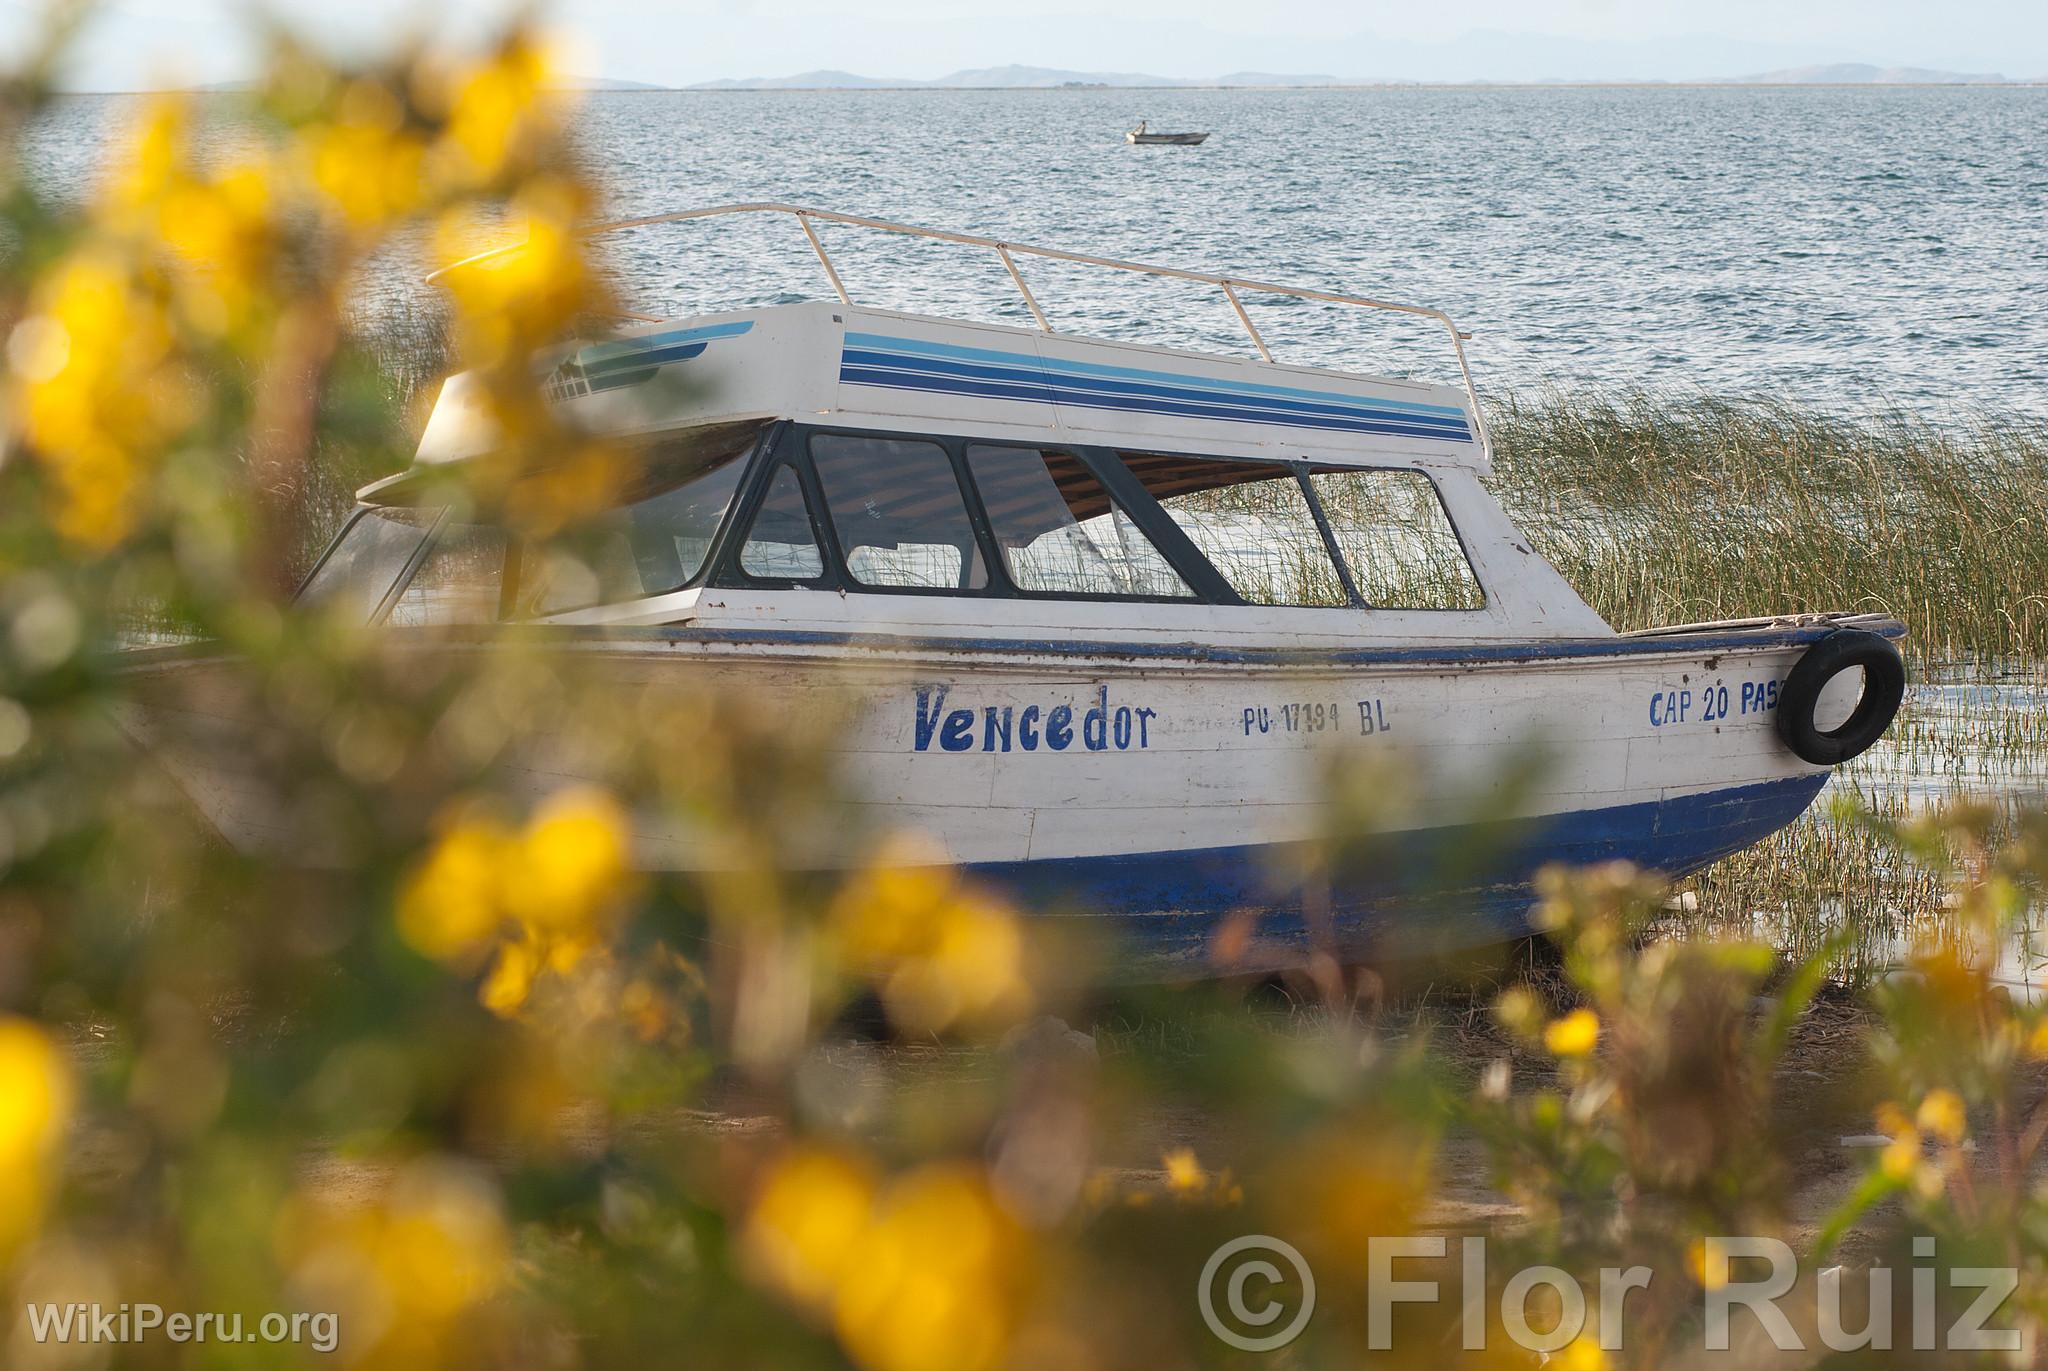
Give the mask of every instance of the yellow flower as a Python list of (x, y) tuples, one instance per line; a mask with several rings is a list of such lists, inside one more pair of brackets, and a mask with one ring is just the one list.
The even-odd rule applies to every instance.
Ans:
[(585, 786), (558, 791), (537, 809), (521, 835), (504, 891), (511, 914), (533, 929), (587, 936), (629, 886), (631, 874), (627, 816), (617, 802), (601, 790)]
[(1609, 1358), (1595, 1337), (1583, 1333), (1547, 1362), (1547, 1371), (1604, 1371), (1609, 1364)]
[(1183, 1147), (1167, 1152), (1162, 1159), (1169, 1189), (1182, 1194), (1187, 1194), (1200, 1191), (1207, 1185), (1208, 1177), (1192, 1149)]
[(487, 182), (498, 178), (537, 135), (548, 127), (545, 88), (550, 69), (545, 51), (530, 34), (515, 34), (493, 57), (456, 80), (445, 133), (461, 178), (466, 181)]
[(828, 1317), (853, 1359), (874, 1371), (976, 1371), (1000, 1361), (1014, 1329), (1026, 1264), (1023, 1233), (997, 1204), (979, 1168), (947, 1162), (918, 1167), (881, 1188), (866, 1163), (838, 1152), (803, 1146), (774, 1165), (751, 1207), (742, 1235), (742, 1252), (755, 1275), (806, 1309)]
[(1549, 1024), (1544, 1033), (1544, 1046), (1554, 1055), (1564, 1058), (1579, 1058), (1589, 1055), (1597, 1046), (1600, 1030), (1599, 1018), (1591, 1009), (1579, 1008)]
[(1685, 1257), (1687, 1269), (1693, 1280), (1703, 1290), (1715, 1290), (1726, 1284), (1727, 1274), (1725, 1259), (1710, 1269), (1707, 1260), (1707, 1248), (1705, 1239), (1694, 1239), (1687, 1245)]
[(919, 1032), (940, 1032), (956, 1025), (999, 1021), (1020, 1015), (1032, 998), (1024, 971), (1024, 938), (1012, 912), (963, 883), (938, 852), (914, 838), (898, 837), (886, 843), (871, 866), (848, 882), (833, 905), (832, 923), (846, 958), (876, 979), (892, 1018), (901, 1026)]
[(1268, 1185), (1279, 1216), (1311, 1246), (1310, 1261), (1329, 1260), (1334, 1268), (1364, 1275), (1373, 1243), (1380, 1237), (1414, 1232), (1420, 1206), (1434, 1190), (1434, 1153), (1428, 1139), (1383, 1131), (1377, 1120), (1360, 1119), (1324, 1127), (1295, 1147), (1278, 1167), (1270, 1168)]
[(1964, 1133), (1967, 1121), (1963, 1103), (1956, 1093), (1947, 1089), (1937, 1089), (1930, 1092), (1923, 1100), (1916, 1116), (1916, 1122), (1919, 1128), (1946, 1143), (1953, 1144), (1960, 1141)]
[[(507, 208), (512, 220), (525, 220), (526, 238), (514, 248), (453, 271), (443, 278), (454, 308), (452, 327), (456, 351), (463, 365), (473, 369), (514, 368), (529, 394), (532, 382), (526, 372), (533, 351), (554, 341), (584, 313), (603, 305), (578, 226), (589, 199), (578, 185), (556, 178), (542, 178), (525, 185)], [(438, 234), (444, 260), (471, 256), (478, 235), (465, 215), (453, 214), (443, 219)]]
[(743, 1235), (744, 1252), (759, 1276), (799, 1303), (820, 1312), (829, 1309), (835, 1292), (853, 1265), (862, 1260), (876, 1187), (874, 1175), (863, 1163), (842, 1154), (815, 1148), (803, 1148), (786, 1155), (774, 1168), (754, 1201)]
[(424, 191), (426, 144), (404, 125), (404, 110), (393, 93), (379, 82), (358, 79), (343, 92), (333, 119), (311, 125), (299, 133), (300, 154), (311, 182), (353, 229), (375, 228), (410, 213), (420, 205)]
[(899, 962), (884, 984), (884, 998), (897, 1022), (915, 1031), (939, 1032), (956, 1024), (1005, 1021), (1019, 1017), (1030, 996), (1022, 974), (1023, 944), (1019, 927), (1006, 909), (962, 891), (940, 908), (930, 942)]
[(845, 1268), (834, 1302), (834, 1323), (848, 1352), (873, 1371), (979, 1371), (1000, 1361), (1016, 1324), (1024, 1265), (1023, 1234), (995, 1201), (979, 1170), (962, 1164), (934, 1164), (916, 1169), (893, 1183), (881, 1197), (859, 1256)]
[(2026, 1049), (2029, 1056), (2036, 1058), (2048, 1058), (2048, 1016), (2044, 1016), (2036, 1022), (2026, 1040)]
[(1908, 1128), (1894, 1136), (1891, 1142), (1884, 1147), (1880, 1155), (1879, 1166), (1883, 1175), (1896, 1182), (1912, 1181), (1921, 1167), (1923, 1154), (1921, 1138), (1916, 1129)]
[(0, 1263), (12, 1255), (39, 1227), (58, 1149), (71, 1115), (73, 1096), (70, 1073), (61, 1052), (40, 1027), (25, 1019), (0, 1016)]
[(570, 973), (605, 941), (610, 923), (633, 884), (625, 811), (610, 796), (592, 787), (571, 787), (549, 797), (517, 833), (485, 815), (466, 815), (453, 822), (399, 891), (396, 916), (401, 937), (422, 954), (455, 968), (474, 968), (496, 944), (497, 954), (478, 999), (495, 1013), (509, 1016), (523, 1007), (542, 972)]
[(91, 245), (64, 259), (37, 285), (28, 315), (9, 338), (8, 354), (16, 390), (14, 409), (22, 437), (54, 478), (57, 528), (73, 542), (97, 550), (107, 550), (131, 534), (140, 512), (142, 481), (165, 445), (186, 425), (192, 413), (189, 381), (174, 364), (175, 337), (164, 307), (163, 282), (144, 278), (117, 250)]
[(424, 863), (409, 878), (400, 892), (397, 910), (398, 929), (406, 942), (424, 955), (445, 963), (472, 964), (495, 936), (502, 921), (500, 892), (513, 841), (502, 825), (483, 818), (458, 821), (443, 834)]
[(524, 1005), (545, 962), (545, 952), (535, 940), (523, 939), (502, 944), (490, 971), (478, 989), (478, 999), (487, 1009), (501, 1017), (511, 1017)]
[(365, 1199), (352, 1188), (345, 1199), (331, 1186), (299, 1192), (278, 1219), (274, 1246), (296, 1285), (310, 1293), (313, 1307), (337, 1312), (353, 1358), (392, 1366), (438, 1364), (440, 1350), (458, 1329), (460, 1316), (495, 1293), (509, 1274), (510, 1242), (497, 1191), (481, 1173), (459, 1164), (431, 1158), (410, 1163)]
[(167, 93), (150, 96), (107, 178), (104, 209), (115, 224), (130, 231), (159, 229), (155, 210), (172, 187), (189, 173), (189, 102), (186, 97)]

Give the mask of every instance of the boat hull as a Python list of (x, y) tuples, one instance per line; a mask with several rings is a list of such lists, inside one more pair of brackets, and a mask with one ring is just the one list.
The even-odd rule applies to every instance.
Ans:
[[(881, 831), (917, 830), (960, 863), (1048, 914), (1089, 919), (1170, 960), (1197, 956), (1221, 919), (1254, 910), (1263, 944), (1299, 950), (1308, 917), (1326, 910), (1342, 943), (1476, 944), (1521, 930), (1530, 876), (1544, 862), (1625, 859), (1682, 875), (1752, 843), (1800, 815), (1829, 774), (1787, 751), (1772, 727), (1778, 685), (1824, 627), (1632, 638), (1278, 653), (1155, 643), (1051, 643), (684, 627), (560, 632), (560, 643), (622, 695), (735, 691), (790, 719), (835, 719), (822, 745), (848, 792), (859, 849), (821, 850), (811, 863), (826, 869), (856, 863)], [(190, 655), (143, 666), (128, 726), (168, 766), (210, 821), (237, 847), (320, 862), (319, 846), (253, 766), (252, 721), (231, 700), (226, 663)], [(1370, 769), (1403, 798), (1380, 809), (1374, 861), (1312, 880), (1306, 858), (1334, 828), (1327, 780), (1337, 762)], [(708, 860), (689, 833), (648, 818), (635, 834), (638, 860), (650, 870), (695, 870)], [(534, 727), (522, 779), (536, 797), (576, 777), (549, 727)], [(487, 650), (421, 638), (421, 653)]]
[(1240, 845), (1202, 850), (987, 865), (974, 868), (983, 877), (1017, 892), (1035, 908), (1089, 909), (1088, 924), (1112, 934), (1134, 959), (1165, 967), (1210, 961), (1217, 932), (1229, 915), (1255, 910), (1254, 937), (1236, 955), (1238, 963), (1275, 968), (1297, 964), (1320, 936), (1349, 958), (1428, 957), (1505, 941), (1528, 934), (1533, 874), (1547, 864), (1585, 865), (1621, 859), (1677, 877), (1689, 874), (1770, 835), (1800, 817), (1827, 783), (1823, 773), (1511, 822), (1452, 825), (1394, 835), (1411, 860), (1398, 867), (1343, 872), (1326, 884), (1289, 879), (1305, 854), (1272, 845)]

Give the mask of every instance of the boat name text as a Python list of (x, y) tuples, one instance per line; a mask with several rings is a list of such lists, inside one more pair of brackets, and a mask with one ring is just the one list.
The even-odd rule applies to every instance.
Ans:
[(914, 749), (919, 753), (937, 749), (954, 752), (1067, 751), (1070, 747), (1093, 752), (1149, 749), (1150, 724), (1159, 716), (1154, 708), (1110, 704), (1108, 686), (1097, 687), (1093, 702), (1077, 712), (1076, 704), (982, 706), (979, 712), (970, 708), (946, 709), (950, 686), (916, 689)]

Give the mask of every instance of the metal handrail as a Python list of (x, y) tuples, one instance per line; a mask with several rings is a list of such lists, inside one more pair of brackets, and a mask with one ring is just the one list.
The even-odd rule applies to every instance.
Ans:
[[(1448, 315), (1438, 309), (1168, 266), (1091, 255), (778, 202), (741, 202), (598, 223), (579, 230), (586, 236), (697, 219), (755, 213), (786, 214), (796, 218), (838, 298), (849, 307), (854, 304), (812, 224), (822, 221), (989, 249), (997, 254), (1041, 330), (1051, 334), (1052, 326), (1018, 268), (1013, 253), (1161, 277), (1188, 280), (1220, 287), (1261, 357), (1271, 364), (1273, 357), (1236, 292), (1244, 290), (1405, 314), (1438, 321), (1450, 336), (1482, 452), (1491, 457), (1491, 442), (1463, 343), (1472, 335), (1460, 331)], [(430, 283), (453, 271), (519, 250), (520, 244), (509, 244), (470, 256), (429, 274)], [(619, 317), (660, 323), (651, 316), (623, 313)]]

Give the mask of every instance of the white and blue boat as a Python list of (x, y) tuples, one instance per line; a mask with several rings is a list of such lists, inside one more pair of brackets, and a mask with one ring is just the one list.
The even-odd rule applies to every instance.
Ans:
[[(1536, 865), (1624, 858), (1682, 876), (1756, 841), (1800, 816), (1839, 764), (1883, 733), (1904, 687), (1895, 619), (1852, 614), (1720, 622), (1618, 634), (1537, 554), (1486, 488), (1490, 444), (1458, 329), (1439, 311), (1174, 267), (1123, 262), (791, 206), (756, 204), (682, 212), (615, 227), (752, 213), (792, 215), (812, 240), (837, 299), (652, 321), (542, 359), (546, 393), (570, 423), (630, 439), (644, 455), (648, 480), (593, 533), (583, 560), (524, 557), (501, 534), (420, 505), (423, 476), (486, 449), (465, 375), (446, 381), (409, 472), (372, 486), (301, 592), (306, 603), (345, 602), (431, 651), (445, 624), (521, 620), (603, 659), (636, 687), (720, 685), (840, 718), (838, 769), (876, 827), (920, 830), (949, 857), (1050, 913), (1110, 921), (1159, 955), (1197, 956), (1220, 919), (1251, 910), (1275, 956), (1299, 950), (1311, 913), (1350, 945), (1410, 927), (1435, 943), (1478, 942), (1520, 929)], [(1245, 328), (1251, 355), (1234, 358), (1055, 332), (1017, 264), (1035, 257), (1179, 279), (1221, 292)], [(962, 322), (854, 305), (813, 229), (819, 221), (915, 235), (994, 252), (1035, 327)], [(208, 701), (208, 658), (189, 652), (148, 667), (158, 686), (134, 723), (228, 840), (249, 848), (306, 849), (293, 817), (238, 771), (235, 712)], [(1397, 756), (1419, 780), (1385, 851), (1440, 857), (1488, 843), (1451, 898), (1417, 913), (1410, 890), (1376, 870), (1306, 893), (1289, 858), (1326, 828), (1325, 769), (1345, 753)], [(1409, 315), (1442, 329), (1457, 381), (1446, 386), (1276, 362), (1242, 301), (1271, 294)], [(686, 834), (648, 819), (636, 839), (649, 869), (689, 870), (707, 860)], [(563, 781), (536, 766), (536, 793)]]

